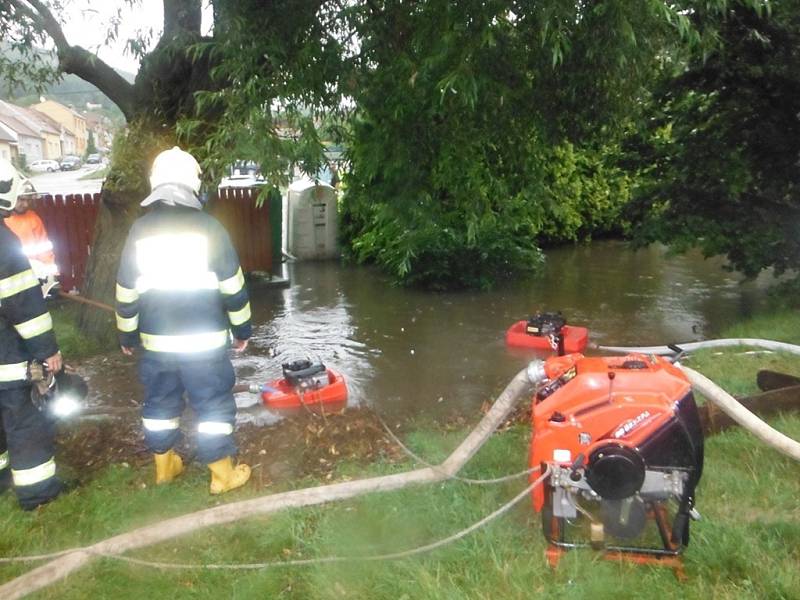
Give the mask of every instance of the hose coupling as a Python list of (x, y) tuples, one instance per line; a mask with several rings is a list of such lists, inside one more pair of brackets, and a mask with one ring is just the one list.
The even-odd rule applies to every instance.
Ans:
[(548, 379), (545, 370), (545, 365), (544, 361), (538, 359), (530, 362), (526, 370), (527, 378), (531, 384), (535, 385), (547, 379)]

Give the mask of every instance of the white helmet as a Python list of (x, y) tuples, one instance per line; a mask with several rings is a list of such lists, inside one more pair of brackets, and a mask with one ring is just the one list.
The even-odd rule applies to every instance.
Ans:
[(179, 184), (189, 187), (195, 194), (199, 193), (201, 182), (199, 177), (202, 172), (198, 163), (192, 155), (175, 146), (171, 149), (161, 152), (155, 159), (152, 166), (150, 178), (151, 190), (166, 183)]
[(18, 172), (16, 168), (8, 161), (4, 159), (0, 159), (0, 210), (12, 211), (16, 207), (19, 196), (34, 195), (36, 192), (30, 180)]

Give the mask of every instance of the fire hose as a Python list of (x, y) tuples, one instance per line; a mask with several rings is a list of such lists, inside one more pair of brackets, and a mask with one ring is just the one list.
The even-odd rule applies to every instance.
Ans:
[[(676, 363), (686, 374), (693, 387), (744, 428), (773, 448), (795, 460), (800, 461), (800, 442), (792, 439), (767, 424), (712, 381), (692, 369)], [(665, 355), (674, 354), (676, 350), (687, 351), (710, 348), (745, 345), (800, 355), (800, 346), (781, 342), (760, 339), (744, 338), (732, 338), (665, 346), (636, 347), (598, 346), (600, 350), (617, 353), (636, 353)]]
[(527, 396), (532, 386), (540, 382), (544, 376), (543, 370), (527, 369), (517, 374), (497, 398), (483, 418), (446, 460), (433, 468), (427, 467), (389, 475), (336, 483), (269, 495), (222, 505), (166, 520), (97, 542), (87, 547), (75, 548), (41, 556), (56, 559), (0, 586), (0, 598), (18, 598), (34, 592), (62, 579), (97, 557), (115, 555), (154, 544), (210, 526), (230, 523), (249, 517), (269, 514), (290, 508), (319, 505), (372, 493), (396, 490), (412, 485), (445, 481), (456, 475), (485, 443), (500, 424), (504, 421), (519, 399)]
[(114, 308), (110, 305), (75, 294), (71, 294), (60, 290), (58, 293), (59, 297), (75, 302), (88, 305), (109, 312), (114, 312)]

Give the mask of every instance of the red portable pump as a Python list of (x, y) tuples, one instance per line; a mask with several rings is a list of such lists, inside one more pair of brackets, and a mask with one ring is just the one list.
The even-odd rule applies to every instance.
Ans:
[(520, 320), (511, 325), (506, 332), (506, 346), (543, 351), (553, 351), (561, 355), (567, 353), (582, 352), (588, 344), (588, 328), (567, 325), (566, 320), (560, 312), (538, 312), (527, 320)]
[(290, 413), (302, 409), (306, 409), (333, 412), (341, 410), (346, 406), (348, 391), (343, 375), (325, 367), (323, 363), (313, 363), (307, 359), (282, 364), (283, 378), (270, 381), (260, 388), (263, 404), (267, 409)]
[(550, 561), (557, 562), (558, 549), (588, 546), (638, 557), (666, 557), (678, 555), (689, 542), (689, 520), (698, 515), (694, 509), (694, 493), (703, 468), (703, 435), (690, 384), (683, 373), (665, 358), (635, 354), (622, 357), (585, 357), (579, 353), (547, 359), (544, 364), (546, 382), (537, 389), (532, 410), (533, 437), (530, 449), (530, 467), (549, 466), (551, 474), (545, 485), (533, 489), (533, 508), (542, 515), (544, 535), (551, 544)]

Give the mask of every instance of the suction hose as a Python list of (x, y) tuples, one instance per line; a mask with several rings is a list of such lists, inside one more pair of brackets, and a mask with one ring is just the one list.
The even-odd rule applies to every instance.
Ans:
[(757, 437), (780, 452), (800, 462), (800, 442), (794, 440), (776, 430), (762, 420), (713, 382), (693, 369), (679, 365), (686, 374), (693, 387), (707, 398), (734, 420)]
[(675, 354), (675, 346), (686, 352), (702, 349), (732, 346), (747, 346), (763, 348), (769, 350), (786, 352), (800, 355), (800, 346), (786, 343), (767, 340), (750, 338), (729, 338), (677, 344), (672, 347), (666, 346), (629, 347), (617, 346), (609, 346), (597, 345), (599, 350), (615, 353), (636, 353), (662, 355)]
[[(686, 374), (693, 387), (701, 393), (741, 426), (772, 447), (795, 460), (800, 461), (800, 442), (794, 440), (774, 429), (746, 408), (729, 394), (709, 379), (690, 368), (678, 364)], [(681, 350), (686, 351), (709, 348), (744, 345), (800, 355), (800, 346), (781, 342), (749, 338), (732, 338), (689, 343), (678, 345)], [(598, 346), (601, 350), (619, 353), (674, 354), (675, 350), (666, 346), (634, 347)]]

